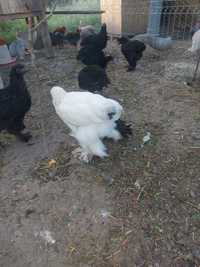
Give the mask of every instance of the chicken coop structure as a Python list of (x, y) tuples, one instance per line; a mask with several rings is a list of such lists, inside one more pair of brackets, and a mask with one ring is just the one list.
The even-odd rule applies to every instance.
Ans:
[(44, 18), (46, 9), (45, 5), (46, 1), (40, 0), (0, 0), (0, 21), (2, 21), (18, 19), (26, 18), (29, 22), (26, 26), (33, 27), (34, 25), (33, 21), (36, 16), (38, 24), (40, 21), (41, 23), (39, 29), (38, 27), (38, 32), (40, 32), (43, 42), (45, 48), (46, 54), (49, 57), (53, 56), (53, 50), (51, 46), (51, 41), (49, 35), (48, 27), (47, 22)]
[(0, 18), (1, 22), (3, 20), (17, 19), (27, 17), (37, 16), (41, 15), (44, 8), (42, 1), (33, 1), (29, 0), (25, 1), (19, 0), (0, 0)]
[(145, 33), (147, 32), (152, 34), (165, 36), (170, 35), (175, 38), (180, 39), (184, 39), (188, 37), (190, 30), (192, 26), (200, 16), (200, 0), (101, 0), (101, 9), (106, 11), (102, 16), (102, 22), (107, 23), (109, 34), (115, 35)]

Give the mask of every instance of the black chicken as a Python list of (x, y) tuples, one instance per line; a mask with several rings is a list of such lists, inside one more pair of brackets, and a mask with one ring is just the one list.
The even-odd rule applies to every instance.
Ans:
[(80, 49), (77, 56), (77, 60), (79, 60), (84, 64), (88, 66), (89, 65), (97, 65), (103, 68), (106, 68), (107, 65), (109, 61), (110, 61), (114, 58), (111, 56), (105, 56), (104, 52), (100, 50), (97, 50), (95, 47), (91, 46), (85, 46)]
[(31, 133), (21, 133), (25, 129), (24, 120), (25, 114), (30, 110), (31, 106), (31, 97), (29, 93), (23, 76), (27, 72), (23, 64), (18, 64), (11, 68), (10, 75), (10, 84), (5, 88), (0, 91), (0, 131), (7, 130), (11, 134), (16, 135), (20, 140), (24, 142), (28, 142), (31, 137)]
[(51, 32), (49, 33), (50, 35), (52, 46), (58, 46), (59, 48), (63, 48), (64, 44), (64, 38), (65, 38), (63, 33), (57, 32)]
[(51, 40), (53, 46), (58, 46), (59, 48), (63, 48), (64, 46), (64, 42), (65, 34), (67, 30), (65, 26), (60, 27), (56, 28), (53, 32), (50, 32), (50, 36)]
[(110, 84), (109, 78), (108, 78), (106, 73), (104, 69), (100, 67), (95, 65), (91, 65), (86, 67), (80, 71), (78, 77), (79, 87), (84, 90), (86, 90), (92, 92), (98, 91), (102, 91), (103, 88), (108, 86), (108, 84)]
[(85, 38), (80, 42), (81, 47), (89, 46), (93, 46), (96, 50), (100, 50), (100, 51), (106, 48), (108, 38), (107, 33), (107, 28), (105, 23), (104, 23), (101, 28), (100, 32), (96, 34), (96, 33)]
[(122, 52), (129, 64), (128, 71), (132, 71), (135, 70), (137, 63), (137, 61), (141, 59), (143, 55), (143, 53), (146, 48), (145, 44), (143, 42), (136, 40), (129, 40), (131, 39), (124, 37), (120, 37), (122, 38), (118, 38), (118, 41), (121, 45), (121, 50)]
[(65, 35), (64, 39), (66, 43), (67, 41), (70, 45), (77, 46), (78, 43), (80, 39), (80, 32), (78, 30), (75, 32), (69, 32)]

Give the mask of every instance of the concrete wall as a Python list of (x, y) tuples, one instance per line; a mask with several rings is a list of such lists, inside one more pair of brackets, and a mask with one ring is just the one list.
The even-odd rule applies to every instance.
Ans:
[(106, 23), (108, 28), (108, 32), (111, 34), (115, 35), (116, 34), (121, 34), (122, 28), (122, 14), (121, 1), (124, 1), (122, 0), (101, 0), (101, 10), (105, 10), (107, 12), (103, 14), (102, 15), (102, 23)]

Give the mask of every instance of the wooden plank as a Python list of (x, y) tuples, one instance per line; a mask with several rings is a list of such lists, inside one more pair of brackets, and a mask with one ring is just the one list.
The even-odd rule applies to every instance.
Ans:
[(26, 13), (22, 13), (10, 14), (4, 15), (0, 14), (0, 21), (12, 20), (17, 19), (25, 18), (26, 17), (37, 16), (41, 15), (41, 12), (28, 13), (28, 12)]
[[(97, 14), (102, 14), (106, 12), (104, 10), (98, 11), (100, 10), (96, 10), (90, 11), (91, 10), (82, 11), (78, 10), (80, 11), (73, 10), (75, 11), (55, 11), (54, 10), (53, 15), (73, 15), (84, 14), (82, 15), (88, 14), (92, 14), (90, 15)], [(49, 10), (48, 12), (47, 10), (46, 14), (50, 14)]]
[[(27, 12), (19, 12), (12, 14), (13, 13), (5, 14), (0, 13), (0, 20), (2, 20), (17, 19), (26, 17), (35, 16), (41, 15), (42, 12), (38, 10), (39, 11), (34, 11), (33, 13)], [(76, 15), (80, 14), (84, 15), (87, 14), (91, 15), (96, 14), (102, 14), (106, 12), (104, 11), (56, 11), (55, 10), (54, 15)], [(46, 14), (50, 14), (50, 12), (46, 12)]]
[(40, 0), (34, 1), (36, 0), (0, 0), (0, 15), (4, 15), (20, 13), (24, 13), (32, 11), (33, 12), (40, 10), (40, 11), (44, 9), (43, 8), (42, 1)]

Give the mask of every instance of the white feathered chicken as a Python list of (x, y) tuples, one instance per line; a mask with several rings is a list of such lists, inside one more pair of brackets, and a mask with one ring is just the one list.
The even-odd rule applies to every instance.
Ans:
[(200, 48), (200, 30), (199, 30), (195, 32), (192, 38), (192, 46), (187, 50), (193, 53), (199, 52)]
[(199, 30), (195, 32), (192, 38), (192, 46), (187, 50), (195, 54), (197, 54), (198, 58), (196, 65), (196, 68), (195, 68), (192, 80), (192, 82), (196, 80), (197, 74), (199, 68), (200, 60), (200, 30)]
[(87, 92), (67, 92), (60, 87), (53, 87), (51, 90), (51, 94), (54, 106), (57, 114), (70, 129), (71, 133), (70, 135), (77, 139), (81, 147), (82, 148), (75, 151), (81, 153), (79, 158), (85, 162), (89, 162), (94, 155), (102, 158), (108, 156), (106, 147), (104, 145), (101, 140), (105, 137), (111, 138), (116, 141), (131, 134), (131, 130), (130, 125), (126, 125), (120, 118), (123, 110), (122, 106), (116, 101), (111, 99), (106, 98), (100, 95)]

